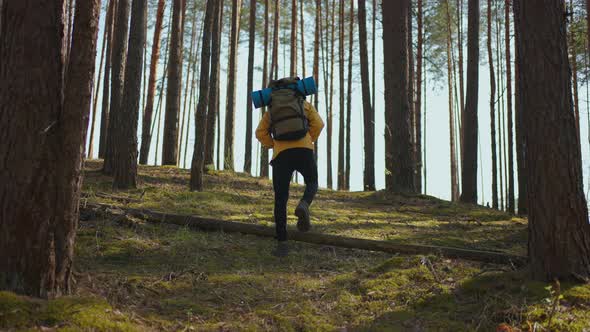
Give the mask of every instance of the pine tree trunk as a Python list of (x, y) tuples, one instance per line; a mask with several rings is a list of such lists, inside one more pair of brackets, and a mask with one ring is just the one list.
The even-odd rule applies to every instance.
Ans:
[(581, 152), (580, 117), (579, 101), (578, 90), (578, 73), (577, 56), (577, 52), (575, 42), (575, 35), (573, 22), (575, 22), (575, 14), (573, 4), (573, 0), (570, 0), (569, 11), (571, 14), (571, 22), (569, 28), (569, 33), (570, 37), (569, 46), (571, 53), (570, 61), (572, 74), (573, 84), (573, 97), (574, 111), (576, 123), (576, 133), (578, 137), (578, 147)]
[[(219, 121), (220, 99), (219, 95), (220, 79), (220, 59), (221, 41), (223, 26), (224, 0), (218, 0), (214, 13), (212, 30), (211, 61), (211, 69), (209, 81), (210, 86), (209, 90), (206, 135), (205, 144), (205, 158), (204, 165), (213, 165), (216, 131), (215, 123)], [(217, 130), (218, 142), (221, 133)], [(221, 167), (218, 162), (218, 169)], [(218, 149), (218, 159), (219, 157), (219, 147)]]
[[(156, 140), (154, 158), (154, 165), (158, 165), (158, 153), (160, 144), (161, 121), (162, 117), (161, 115), (162, 107), (164, 96), (164, 90), (166, 86), (167, 72), (169, 60), (169, 54), (168, 50), (170, 46), (171, 36), (171, 24), (173, 12), (174, 11), (170, 10), (168, 29), (166, 40), (166, 46), (164, 54), (165, 58), (162, 80), (159, 91), (158, 96), (158, 104), (156, 108), (155, 116), (157, 119)], [(153, 129), (156, 128), (156, 122), (154, 122), (151, 132), (153, 133)]]
[[(100, 63), (98, 68), (99, 72), (97, 80), (95, 82), (96, 87), (93, 94), (93, 101), (91, 110), (92, 114), (92, 118), (90, 126), (90, 133), (88, 141), (88, 147), (87, 158), (91, 160), (94, 153), (94, 143), (93, 145), (96, 120), (97, 106), (98, 97), (100, 88), (100, 83), (102, 80), (102, 75), (107, 41), (108, 39), (107, 29), (109, 20), (106, 18), (104, 24), (103, 31), (103, 41), (101, 49), (101, 53)], [(111, 2), (109, 1), (106, 12), (108, 13), (111, 12)]]
[(166, 96), (166, 104), (162, 153), (162, 165), (176, 165), (178, 153), (178, 132), (180, 105), (180, 98), (182, 78), (182, 57), (183, 37), (182, 33), (183, 11), (183, 0), (173, 0), (173, 12), (169, 60), (168, 74), (168, 82)]
[(351, 101), (352, 95), (352, 80), (353, 58), (354, 29), (354, 0), (350, 0), (349, 34), (348, 73), (348, 81), (346, 107), (346, 136), (345, 159), (345, 173), (344, 178), (346, 190), (350, 190), (350, 166), (351, 158), (350, 154), (351, 148), (351, 121), (352, 105)]
[(408, 34), (408, 21), (410, 5), (409, 0), (401, 0), (396, 2), (384, 1), (382, 7), (383, 26), (385, 97), (385, 148), (386, 180), (386, 189), (390, 191), (405, 192), (412, 193), (415, 189), (413, 183), (414, 178), (412, 161), (411, 128), (411, 118), (409, 103), (409, 85), (411, 84), (409, 75)]
[[(317, 82), (319, 80), (319, 62), (320, 40), (321, 18), (321, 0), (315, 0), (315, 24), (314, 39), (313, 72), (313, 76)], [(313, 104), (315, 109), (317, 110), (319, 106), (319, 95), (317, 94), (313, 96)], [(317, 164), (318, 156), (318, 143), (316, 140), (314, 147), (314, 157)]]
[(297, 70), (297, 0), (291, 0), (291, 25), (290, 48), (290, 76), (292, 77), (296, 76)]
[(329, 76), (329, 100), (326, 125), (327, 145), (327, 186), (329, 189), (333, 189), (333, 175), (332, 152), (333, 126), (334, 90), (334, 70), (335, 56), (334, 52), (335, 44), (335, 27), (336, 5), (336, 0), (333, 0), (331, 4), (329, 28), (330, 28), (330, 48), (329, 59), (330, 63)]
[(344, 77), (345, 73), (344, 52), (344, 1), (340, 1), (339, 4), (339, 99), (339, 125), (338, 148), (337, 181), (337, 189), (341, 190), (345, 189), (345, 176), (344, 153), (345, 144), (344, 140), (345, 120), (345, 100)]
[(108, 130), (109, 108), (111, 81), (111, 74), (113, 33), (115, 18), (115, 14), (118, 4), (118, 0), (110, 0), (109, 4), (109, 8), (106, 19), (108, 23), (107, 28), (107, 38), (105, 41), (107, 45), (106, 53), (105, 72), (103, 85), (102, 104), (101, 119), (99, 143), (99, 147), (98, 158), (105, 158)]
[(234, 170), (234, 147), (235, 125), (235, 109), (236, 75), (238, 56), (237, 57), (238, 49), (238, 37), (240, 29), (239, 26), (241, 0), (232, 0), (232, 15), (231, 22), (230, 49), (228, 69), (227, 92), (226, 104), (225, 127), (224, 154), (224, 169), (229, 170)]
[(302, 66), (301, 64), (302, 72), (302, 78), (306, 78), (306, 60), (305, 56), (306, 52), (305, 45), (305, 36), (304, 15), (304, 3), (303, 1), (299, 1), (300, 5), (299, 16), (300, 14), (300, 23), (299, 21), (301, 36), (301, 60)]
[(0, 85), (0, 153), (3, 157), (1, 162), (0, 185), (0, 248), (3, 258), (0, 262), (0, 272), (3, 276), (0, 288), (33, 296), (52, 297), (70, 293), (75, 234), (77, 227), (84, 139), (86, 135), (95, 69), (96, 47), (99, 24), (100, 0), (80, 2), (76, 8), (76, 23), (73, 31), (70, 61), (64, 81), (64, 71), (66, 50), (63, 35), (65, 16), (63, 2), (12, 1), (4, 4), (0, 12), (5, 30), (0, 38)]
[(123, 94), (123, 88), (125, 69), (127, 51), (128, 33), (128, 25), (130, 13), (130, 0), (118, 0), (118, 6), (116, 14), (115, 25), (113, 40), (112, 68), (111, 87), (111, 96), (107, 136), (107, 141), (103, 167), (103, 174), (112, 175), (116, 167), (116, 159), (117, 139), (116, 135), (120, 121), (119, 116), (121, 112), (121, 106)]
[[(371, 63), (372, 67), (371, 71), (371, 93), (372, 91), (371, 104), (374, 109), (376, 103), (376, 29), (377, 7), (377, 0), (372, 0), (372, 49), (371, 54), (372, 58)], [(360, 9), (360, 4), (359, 7)]]
[[(269, 32), (269, 0), (264, 0), (264, 4), (265, 8), (264, 13), (264, 57), (263, 61), (262, 86), (261, 88), (266, 88), (268, 85), (268, 77), (269, 79), (268, 66)], [(261, 146), (260, 161), (260, 177), (267, 178), (269, 174), (269, 169), (268, 162), (269, 154), (268, 149)], [(261, 117), (264, 116), (266, 109), (261, 107), (260, 113)]]
[(363, 187), (365, 191), (371, 191), (375, 190), (375, 174), (374, 170), (375, 150), (375, 128), (374, 123), (375, 115), (371, 103), (371, 94), (369, 82), (369, 77), (367, 43), (366, 14), (365, 0), (359, 0), (358, 3), (359, 6), (358, 11), (359, 37), (361, 72), (362, 96), (364, 127), (364, 183)]
[(152, 45), (150, 72), (148, 82), (146, 108), (145, 106), (142, 129), (142, 134), (139, 163), (143, 165), (147, 165), (151, 142), (152, 114), (153, 116), (154, 103), (156, 88), (156, 79), (158, 64), (160, 56), (161, 34), (166, 1), (164, 0), (159, 0), (158, 5), (154, 30), (154, 35)]
[[(412, 1), (410, 1), (408, 9), (406, 22), (407, 26), (407, 47), (408, 69), (408, 97), (410, 128), (410, 144), (412, 151), (411, 160), (414, 168), (412, 171), (413, 173), (412, 182), (415, 182), (416, 167), (415, 163), (416, 145), (416, 119), (414, 109), (415, 91), (414, 87), (415, 81), (414, 53), (413, 38), (413, 14)], [(415, 183), (413, 185), (415, 189)]]
[(256, 0), (250, 0), (249, 35), (248, 71), (247, 82), (246, 128), (245, 147), (244, 172), (251, 174), (252, 172), (252, 141), (253, 111), (251, 93), (253, 90), (253, 85), (255, 46), (255, 39), (256, 29), (255, 25), (256, 21)]
[(190, 190), (195, 191), (203, 191), (203, 173), (205, 154), (205, 145), (207, 133), (206, 134), (207, 109), (209, 94), (209, 73), (211, 57), (211, 39), (214, 22), (214, 17), (216, 14), (216, 7), (219, 6), (219, 0), (207, 0), (206, 11), (204, 21), (204, 28), (201, 53), (201, 63), (199, 87), (199, 98), (197, 106), (195, 121), (196, 122), (195, 131), (195, 143), (191, 167)]
[[(461, 122), (463, 123), (463, 121), (465, 114), (465, 96), (464, 73), (463, 36), (463, 0), (457, 0), (457, 20), (458, 50), (458, 54), (459, 88), (459, 105)], [(462, 130), (460, 131), (461, 135), (460, 142), (461, 152), (463, 151), (464, 141), (463, 135), (464, 131)]]
[(459, 201), (458, 177), (457, 166), (455, 134), (455, 121), (453, 93), (453, 77), (452, 54), (452, 43), (451, 36), (452, 32), (451, 25), (450, 5), (449, 0), (446, 0), (445, 7), (446, 5), (447, 32), (447, 66), (449, 110), (450, 153), (451, 179), (451, 201)]
[(274, 24), (273, 31), (273, 46), (271, 63), (270, 80), (274, 80), (278, 79), (278, 56), (279, 40), (280, 18), (280, 0), (275, 0)]
[(510, 4), (511, 0), (505, 0), (505, 26), (506, 68), (506, 78), (507, 86), (506, 90), (507, 100), (507, 112), (508, 138), (507, 142), (508, 146), (508, 193), (507, 198), (508, 202), (507, 207), (509, 213), (513, 214), (515, 213), (514, 168), (514, 158), (513, 125), (512, 98), (512, 80), (510, 30)]
[(414, 108), (415, 126), (415, 138), (416, 136), (415, 145), (415, 165), (416, 169), (415, 174), (415, 184), (417, 193), (422, 193), (422, 174), (423, 170), (422, 159), (422, 95), (423, 77), (422, 73), (423, 69), (423, 52), (424, 38), (423, 15), (423, 0), (418, 0), (417, 5), (417, 23), (418, 27), (417, 50), (416, 77), (416, 99)]
[(529, 222), (529, 238), (528, 249), (530, 266), (533, 278), (541, 280), (590, 278), (590, 226), (587, 207), (582, 186), (582, 167), (580, 151), (577, 147), (575, 116), (572, 103), (571, 80), (568, 63), (565, 8), (563, 2), (544, 0), (539, 2), (520, 1), (515, 8), (516, 22), (521, 35), (517, 46), (521, 75), (523, 120), (526, 127), (527, 158)]
[(466, 203), (477, 204), (478, 192), (477, 193), (478, 147), (478, 97), (479, 75), (479, 23), (480, 17), (479, 0), (468, 0), (468, 56), (467, 79), (467, 97), (463, 115), (463, 137), (464, 139), (462, 151), (463, 156), (462, 161), (462, 186), (461, 201)]
[(527, 215), (527, 189), (526, 182), (527, 178), (525, 165), (526, 161), (525, 155), (526, 149), (526, 144), (524, 136), (525, 130), (523, 121), (522, 98), (521, 94), (522, 88), (520, 78), (520, 70), (521, 66), (519, 62), (520, 58), (518, 54), (518, 46), (520, 43), (520, 37), (519, 26), (517, 23), (517, 18), (515, 14), (519, 5), (520, 0), (513, 0), (514, 29), (515, 41), (515, 120), (516, 142), (517, 167), (518, 175), (518, 215)]
[(193, 113), (193, 106), (195, 106), (195, 87), (198, 73), (197, 68), (197, 63), (199, 63), (199, 55), (198, 50), (201, 50), (200, 43), (201, 43), (204, 25), (204, 21), (201, 21), (197, 38), (197, 43), (193, 53), (194, 54), (194, 58), (191, 64), (192, 68), (191, 74), (192, 74), (189, 102), (188, 111), (188, 115), (185, 133), (185, 142), (183, 156), (183, 168), (187, 168), (187, 153), (188, 149), (189, 135), (191, 124), (191, 116)]
[(143, 62), (143, 51), (146, 37), (147, 11), (147, 0), (133, 0), (129, 37), (128, 55), (125, 70), (124, 93), (121, 110), (119, 117), (120, 121), (115, 135), (117, 147), (115, 151), (116, 160), (114, 174), (113, 187), (120, 189), (136, 188), (137, 168), (137, 129), (138, 125), (141, 94), (141, 81)]
[(498, 199), (498, 185), (497, 181), (498, 177), (496, 146), (496, 114), (495, 110), (496, 94), (496, 87), (494, 63), (493, 55), (492, 42), (492, 0), (487, 0), (487, 46), (491, 93), (490, 96), (490, 108), (491, 130), (492, 170), (492, 206), (495, 210), (499, 208)]
[[(190, 115), (190, 102), (187, 109), (187, 103), (191, 98), (189, 98), (189, 90), (191, 83), (191, 65), (194, 61), (194, 55), (196, 52), (195, 46), (196, 32), (196, 19), (197, 15), (196, 8), (197, 3), (193, 0), (193, 8), (191, 24), (191, 36), (189, 50), (189, 55), (187, 59), (186, 72), (186, 80), (183, 99), (182, 116), (180, 128), (179, 143), (179, 151), (177, 161), (177, 165), (181, 167), (180, 161), (183, 149), (188, 143), (187, 140), (183, 146), (184, 135), (185, 133), (184, 129), (185, 127), (186, 114), (189, 113)], [(191, 96), (192, 98), (192, 88), (191, 90)], [(186, 0), (184, 3), (186, 7)]]

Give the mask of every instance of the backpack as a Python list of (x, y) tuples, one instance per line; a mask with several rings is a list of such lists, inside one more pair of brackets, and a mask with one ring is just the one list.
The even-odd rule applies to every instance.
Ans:
[(269, 112), (271, 123), (270, 129), (273, 139), (280, 141), (297, 140), (305, 137), (309, 130), (309, 125), (308, 120), (305, 114), (304, 105), (305, 98), (296, 88), (299, 78), (284, 78), (276, 81), (272, 81), (269, 86), (272, 90), (271, 97), (271, 102), (269, 106)]

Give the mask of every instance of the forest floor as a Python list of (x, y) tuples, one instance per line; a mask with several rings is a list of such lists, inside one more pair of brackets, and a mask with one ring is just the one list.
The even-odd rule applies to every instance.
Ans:
[[(270, 256), (275, 240), (250, 235), (195, 231), (181, 226), (151, 223), (133, 218), (118, 219), (99, 214), (80, 222), (76, 245), (75, 275), (76, 291), (74, 295), (50, 301), (37, 300), (0, 291), (0, 330), (45, 329), (141, 331), (145, 330), (252, 331), (492, 331), (499, 327), (499, 331), (590, 331), (590, 285), (550, 284), (527, 280), (525, 272), (506, 265), (496, 265), (430, 255), (398, 255), (292, 242), (290, 257), (281, 259)], [(426, 196), (398, 196), (382, 192), (354, 193), (321, 190), (313, 206), (312, 231), (399, 243), (436, 245), (507, 252), (524, 255), (526, 251), (526, 221), (490, 209), (451, 203)], [(110, 179), (99, 172), (101, 162), (86, 162), (83, 202), (109, 204), (177, 214), (186, 214), (272, 226), (272, 189), (270, 181), (227, 172), (211, 172), (205, 178), (206, 192), (194, 193), (188, 190), (189, 171), (165, 167), (140, 167), (138, 190), (112, 192)], [(290, 208), (291, 213), (303, 187), (292, 186)], [(289, 217), (290, 228), (295, 225), (295, 217)]]

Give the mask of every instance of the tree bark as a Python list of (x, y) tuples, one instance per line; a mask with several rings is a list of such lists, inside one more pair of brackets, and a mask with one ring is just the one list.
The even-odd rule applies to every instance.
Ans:
[(273, 44), (272, 48), (273, 48), (271, 59), (270, 81), (278, 79), (278, 57), (279, 37), (278, 33), (280, 28), (280, 0), (275, 0), (274, 24), (273, 31)]
[(137, 182), (137, 129), (138, 125), (141, 94), (141, 81), (143, 62), (143, 51), (146, 37), (147, 11), (147, 0), (133, 0), (128, 46), (128, 54), (125, 72), (124, 92), (121, 110), (119, 116), (120, 121), (117, 127), (116, 138), (117, 149), (115, 150), (116, 156), (116, 160), (114, 173), (113, 188), (122, 189), (136, 188)]
[[(265, 88), (268, 86), (269, 72), (268, 74), (269, 67), (268, 69), (269, 29), (269, 0), (264, 0), (265, 7), (264, 14), (264, 56), (263, 60), (262, 87), (260, 88)], [(260, 177), (267, 178), (269, 174), (269, 169), (268, 165), (269, 161), (269, 153), (267, 149), (261, 146), (260, 161)], [(266, 108), (261, 108), (260, 112), (260, 116), (263, 117), (266, 110)]]
[(571, 76), (569, 71), (565, 8), (562, 1), (541, 0), (536, 2), (520, 1), (514, 9), (520, 36), (518, 43), (519, 70), (522, 95), (523, 122), (527, 129), (525, 135), (527, 146), (526, 154), (529, 219), (529, 238), (528, 248), (532, 277), (541, 280), (590, 278), (590, 224), (588, 220), (588, 211), (583, 191), (581, 157), (576, 141), (575, 127), (575, 116), (572, 103)]
[(112, 56), (113, 32), (115, 21), (115, 14), (118, 4), (118, 0), (110, 0), (109, 9), (106, 19), (108, 21), (106, 42), (107, 44), (105, 70), (103, 86), (101, 120), (100, 130), (99, 147), (98, 157), (103, 159), (105, 158), (108, 132), (108, 124), (110, 109), (110, 90), (111, 86)]
[[(371, 54), (372, 58), (371, 65), (372, 63), (371, 72), (371, 93), (372, 91), (371, 104), (374, 108), (376, 104), (376, 46), (376, 29), (377, 7), (377, 0), (372, 0), (372, 49)], [(360, 4), (359, 7), (360, 9)]]
[(169, 60), (168, 73), (168, 81), (166, 97), (166, 105), (163, 140), (162, 155), (162, 165), (176, 165), (178, 153), (178, 132), (180, 105), (180, 99), (182, 76), (182, 57), (183, 37), (182, 33), (183, 11), (183, 4), (184, 0), (173, 0), (173, 12)]
[(495, 210), (499, 208), (498, 199), (498, 186), (497, 182), (498, 176), (496, 146), (496, 114), (495, 110), (496, 96), (496, 86), (492, 42), (492, 0), (487, 0), (487, 46), (489, 70), (491, 95), (490, 96), (491, 141), (492, 167), (492, 206)]
[(224, 169), (229, 170), (234, 170), (234, 148), (235, 126), (235, 106), (236, 74), (238, 58), (238, 38), (239, 32), (241, 0), (232, 0), (231, 36), (230, 36), (228, 73), (226, 106), (225, 125), (224, 156)]
[(527, 195), (526, 182), (527, 178), (526, 173), (525, 161), (526, 144), (524, 136), (525, 129), (523, 122), (522, 98), (521, 93), (522, 89), (520, 79), (520, 70), (521, 66), (519, 62), (520, 58), (518, 54), (518, 46), (520, 42), (520, 37), (519, 26), (517, 23), (517, 18), (515, 14), (519, 5), (520, 0), (513, 0), (514, 29), (515, 39), (515, 120), (517, 165), (518, 177), (518, 215), (527, 215)]
[(248, 71), (247, 78), (246, 125), (245, 148), (244, 172), (251, 174), (252, 172), (252, 141), (253, 111), (251, 93), (253, 90), (253, 84), (255, 47), (256, 21), (256, 0), (250, 0), (249, 35)]
[(160, 56), (161, 34), (166, 2), (165, 0), (159, 0), (158, 5), (152, 45), (150, 68), (150, 72), (148, 82), (148, 92), (146, 106), (144, 113), (142, 129), (142, 135), (140, 153), (140, 164), (145, 165), (148, 163), (148, 159), (151, 142), (152, 115), (153, 115), (154, 104), (156, 88), (156, 80), (158, 64)]
[(422, 172), (423, 168), (422, 161), (422, 94), (423, 78), (422, 74), (423, 68), (423, 53), (424, 37), (423, 14), (423, 0), (418, 0), (417, 5), (417, 22), (418, 28), (417, 47), (416, 80), (416, 99), (414, 108), (415, 126), (415, 153), (414, 157), (416, 170), (415, 173), (415, 184), (417, 193), (422, 193)]
[(393, 2), (386, 1), (382, 4), (384, 55), (385, 109), (385, 148), (386, 180), (386, 189), (390, 191), (405, 192), (414, 192), (412, 154), (409, 97), (408, 89), (410, 84), (408, 53), (408, 20), (410, 4), (408, 0), (401, 0)]
[(478, 97), (479, 75), (479, 25), (480, 15), (479, 0), (468, 0), (468, 55), (466, 103), (463, 114), (463, 139), (464, 139), (462, 152), (463, 156), (462, 161), (462, 186), (461, 201), (465, 203), (477, 204), (478, 194), (477, 190), (478, 150)]
[(112, 68), (111, 89), (111, 96), (107, 136), (107, 141), (103, 169), (103, 173), (109, 175), (113, 175), (116, 165), (116, 135), (120, 121), (119, 116), (121, 107), (127, 50), (128, 32), (128, 26), (130, 11), (130, 0), (118, 0), (117, 16), (115, 20), (115, 27), (113, 41)]
[(28, 1), (6, 2), (0, 12), (4, 31), (0, 37), (0, 112), (0, 167), (3, 171), (0, 175), (0, 234), (0, 250), (4, 258), (0, 261), (0, 288), (32, 296), (53, 297), (71, 292), (71, 278), (81, 181), (81, 167), (92, 93), (100, 10), (100, 0), (80, 2), (76, 8), (76, 23), (73, 29), (72, 48), (67, 72), (64, 77), (66, 46), (63, 35), (65, 18), (64, 3)]
[(348, 75), (348, 81), (346, 107), (346, 128), (345, 167), (345, 189), (350, 191), (350, 164), (351, 158), (350, 154), (351, 148), (351, 122), (352, 104), (351, 100), (352, 96), (352, 81), (353, 59), (354, 30), (354, 0), (350, 0), (349, 32)]
[(459, 201), (458, 177), (455, 136), (455, 119), (453, 107), (454, 103), (453, 98), (453, 89), (452, 48), (452, 42), (451, 37), (452, 31), (451, 26), (450, 5), (449, 0), (445, 0), (447, 28), (447, 66), (449, 110), (450, 153), (451, 179), (451, 201)]
[(306, 78), (306, 59), (305, 54), (306, 56), (305, 40), (305, 36), (304, 15), (304, 1), (299, 1), (300, 7), (299, 16), (300, 14), (300, 23), (299, 21), (301, 36), (301, 60), (302, 78)]
[(339, 126), (338, 149), (337, 181), (337, 187), (339, 191), (345, 189), (345, 176), (344, 153), (345, 144), (344, 140), (345, 122), (345, 100), (344, 77), (345, 73), (344, 52), (344, 1), (340, 1), (339, 4)]
[(514, 168), (514, 144), (513, 139), (514, 135), (513, 130), (512, 93), (512, 71), (511, 54), (510, 31), (510, 6), (511, 0), (505, 0), (505, 26), (506, 68), (506, 78), (507, 86), (506, 90), (507, 100), (507, 113), (508, 137), (507, 141), (508, 147), (508, 188), (507, 201), (508, 199), (507, 209), (509, 213), (513, 214), (515, 213)]
[[(313, 67), (313, 76), (317, 82), (319, 80), (319, 62), (320, 40), (321, 18), (321, 0), (315, 0), (315, 19), (314, 44)], [(319, 106), (319, 95), (317, 94), (313, 96), (313, 104), (315, 109), (317, 110)], [(318, 156), (318, 141), (314, 145), (314, 157), (317, 164)]]
[(293, 77), (297, 75), (297, 0), (291, 0), (291, 25), (290, 48), (290, 76)]
[(369, 80), (367, 41), (366, 16), (365, 0), (358, 0), (358, 8), (359, 40), (360, 51), (361, 73), (362, 96), (364, 127), (364, 182), (363, 187), (365, 191), (370, 191), (375, 190), (375, 175), (374, 171), (375, 149), (374, 145), (375, 135), (375, 129), (374, 122), (375, 116), (373, 108), (371, 104), (371, 94)]
[[(182, 117), (180, 125), (179, 145), (179, 149), (177, 161), (177, 165), (182, 168), (181, 161), (181, 157), (183, 149), (188, 143), (188, 135), (187, 140), (183, 146), (183, 143), (185, 132), (185, 126), (186, 116), (188, 112), (190, 115), (190, 102), (187, 107), (187, 101), (190, 101), (192, 98), (192, 88), (191, 91), (191, 98), (189, 98), (189, 89), (191, 85), (191, 81), (192, 65), (196, 51), (195, 47), (196, 31), (196, 19), (197, 15), (196, 6), (197, 5), (196, 1), (193, 1), (193, 7), (191, 25), (191, 33), (189, 51), (189, 55), (187, 59), (186, 72), (186, 80), (183, 98)], [(186, 5), (186, 0), (185, 1), (185, 7)], [(186, 9), (184, 11), (186, 14)]]
[(581, 150), (580, 118), (579, 100), (578, 91), (578, 73), (577, 56), (577, 52), (575, 42), (575, 32), (572, 30), (574, 29), (575, 15), (574, 9), (573, 0), (570, 0), (569, 11), (571, 16), (570, 20), (571, 22), (569, 26), (570, 44), (571, 55), (570, 60), (572, 74), (573, 84), (573, 99), (574, 111), (576, 123), (576, 133), (578, 137), (578, 148)]
[[(212, 165), (214, 156), (216, 129), (215, 125), (217, 121), (220, 121), (219, 117), (220, 103), (219, 91), (220, 85), (220, 54), (223, 25), (224, 0), (218, 0), (214, 14), (212, 31), (211, 62), (211, 69), (209, 83), (210, 83), (208, 103), (207, 122), (205, 144), (205, 158), (204, 165)], [(221, 134), (217, 129), (218, 142)], [(220, 151), (219, 147), (217, 151), (219, 156)], [(218, 169), (221, 167), (218, 164)]]
[[(93, 95), (93, 101), (91, 110), (92, 114), (92, 119), (90, 125), (90, 134), (88, 139), (88, 143), (87, 158), (91, 160), (94, 153), (94, 143), (93, 145), (96, 120), (97, 107), (98, 95), (99, 95), (100, 83), (102, 79), (102, 70), (104, 62), (107, 41), (108, 39), (108, 23), (110, 19), (106, 18), (104, 24), (103, 31), (103, 41), (101, 49), (101, 57), (100, 63), (98, 69), (99, 70), (98, 77), (96, 81), (95, 87)], [(111, 1), (109, 1), (106, 11), (108, 17), (108, 13), (111, 12)]]
[(333, 127), (334, 92), (334, 70), (335, 56), (334, 52), (335, 44), (335, 27), (336, 5), (336, 0), (333, 0), (331, 4), (330, 19), (330, 50), (329, 59), (330, 63), (329, 76), (329, 95), (326, 126), (327, 144), (327, 186), (329, 189), (333, 189), (333, 174), (332, 151)]
[(203, 191), (203, 173), (205, 152), (207, 109), (209, 94), (209, 73), (211, 57), (211, 32), (213, 28), (216, 5), (217, 7), (220, 0), (207, 0), (205, 19), (201, 53), (201, 63), (199, 89), (199, 97), (195, 119), (195, 143), (191, 167), (190, 190), (195, 191)]

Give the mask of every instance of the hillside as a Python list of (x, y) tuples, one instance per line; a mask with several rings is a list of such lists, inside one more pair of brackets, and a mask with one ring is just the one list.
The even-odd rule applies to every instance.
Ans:
[[(510, 266), (482, 263), (431, 255), (398, 255), (293, 242), (291, 255), (283, 260), (268, 254), (275, 243), (272, 239), (235, 233), (203, 232), (164, 223), (149, 223), (137, 218), (119, 218), (103, 213), (88, 213), (83, 210), (76, 246), (76, 292), (73, 296), (51, 301), (34, 300), (0, 292), (0, 329), (53, 328), (99, 330), (203, 330), (207, 331), (266, 330), (272, 331), (457, 330), (493, 330), (503, 323), (525, 330), (543, 327), (563, 331), (582, 331), (590, 325), (590, 286), (552, 285), (527, 281), (525, 273)], [(526, 254), (526, 221), (489, 209), (453, 204), (430, 197), (399, 196), (382, 193), (349, 193), (321, 190), (313, 207), (313, 232), (389, 241), (395, 243), (438, 245)], [(100, 162), (92, 161), (86, 163), (83, 203), (98, 203), (178, 214), (187, 214), (272, 226), (272, 190), (270, 181), (224, 172), (213, 172), (205, 177), (207, 192), (193, 194), (187, 190), (189, 171), (162, 167), (140, 167), (139, 190), (112, 192), (109, 179), (99, 174)], [(301, 187), (295, 185), (291, 196), (301, 194)], [(292, 212), (296, 198), (289, 203)]]

